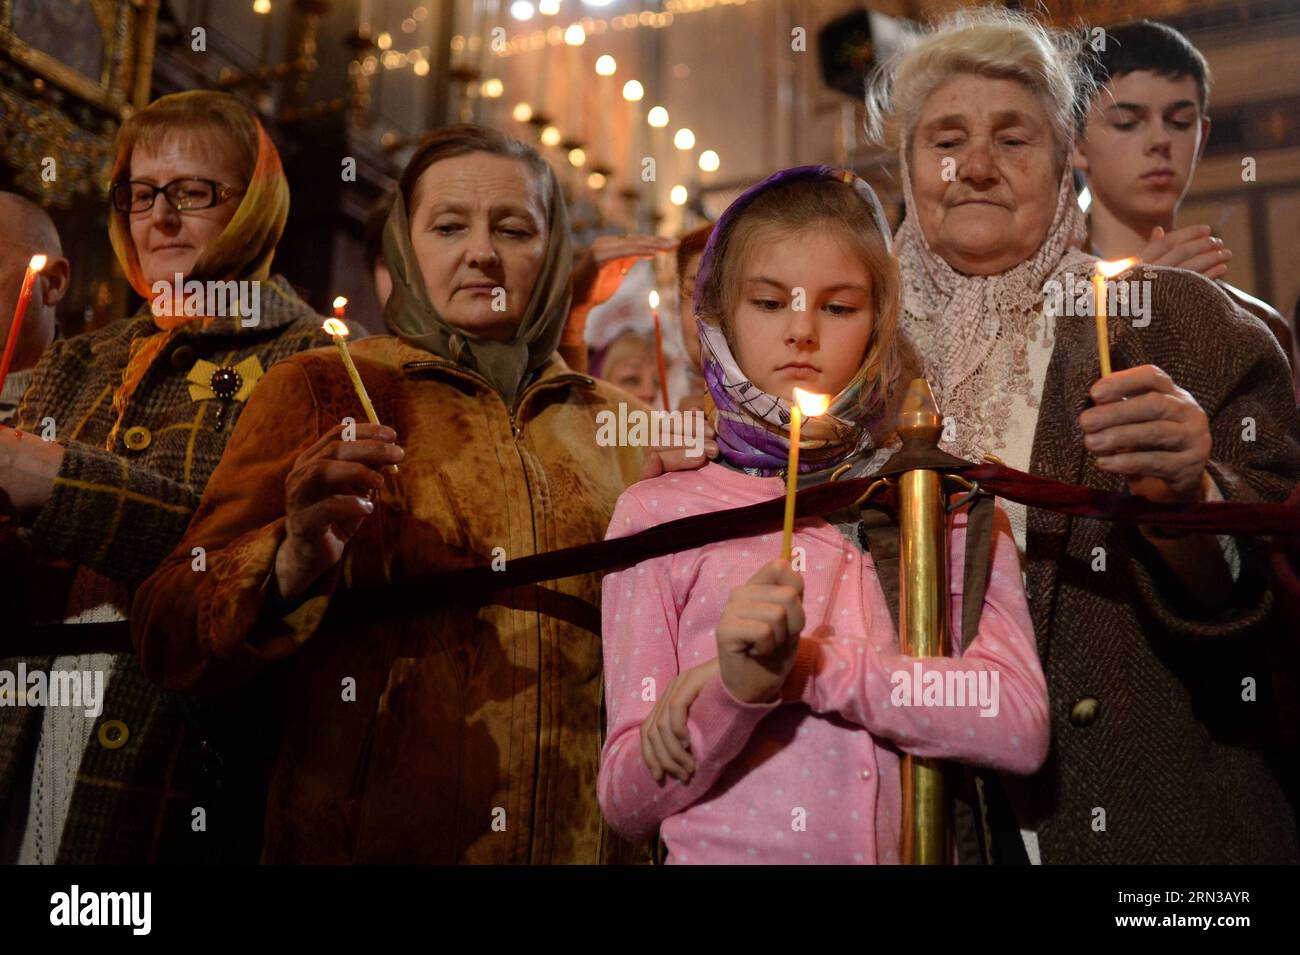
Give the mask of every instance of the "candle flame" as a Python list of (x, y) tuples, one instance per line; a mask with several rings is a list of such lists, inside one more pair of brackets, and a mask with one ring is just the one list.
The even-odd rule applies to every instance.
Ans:
[(47, 263), (47, 256), (43, 254), (37, 254), (32, 257), (29, 264), (29, 267), (32, 271), (37, 272), (41, 271)]
[(655, 290), (651, 290), (648, 295), (648, 299), (650, 308), (654, 309), (658, 308), (660, 301), (659, 293)]
[(1110, 261), (1098, 261), (1096, 268), (1098, 274), (1104, 278), (1108, 279), (1120, 274), (1139, 262), (1139, 259), (1130, 257), (1122, 260)]
[(332, 306), (336, 309), (344, 308), (348, 303), (348, 299), (344, 296), (339, 295), (333, 301)]
[(802, 414), (806, 416), (815, 416), (827, 412), (832, 395), (814, 393), (795, 387), (793, 391), (794, 398), (799, 407)]
[(335, 318), (330, 318), (325, 321), (323, 325), (324, 331), (334, 337), (341, 337), (346, 338), (349, 333), (347, 326), (341, 321)]

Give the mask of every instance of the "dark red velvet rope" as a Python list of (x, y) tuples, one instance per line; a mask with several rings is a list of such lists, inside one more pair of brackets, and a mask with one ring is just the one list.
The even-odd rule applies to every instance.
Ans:
[[(337, 595), (330, 614), (357, 615), (367, 620), (427, 610), (438, 601), (476, 601), (491, 593), (592, 572), (602, 572), (722, 540), (756, 536), (780, 530), (784, 518), (784, 496), (757, 504), (696, 515), (652, 527), (633, 535), (508, 560), (505, 569), (497, 572), (489, 566), (466, 566), (386, 588), (381, 597), (372, 591), (356, 589)], [(1300, 537), (1300, 488), (1287, 504), (1228, 502), (1163, 505), (1125, 494), (1103, 491), (1055, 481), (989, 462), (951, 469), (984, 490), (1018, 503), (1082, 517), (1201, 533)], [(9, 653), (87, 652), (92, 649), (130, 651), (130, 640), (126, 622), (109, 624), (31, 628)], [(800, 491), (796, 497), (796, 519), (822, 517), (853, 505), (877, 478), (869, 477), (826, 483)], [(869, 499), (875, 505), (888, 509), (896, 504), (893, 487), (883, 487)], [(1296, 569), (1279, 547), (1275, 567), (1283, 583)]]
[(1290, 504), (1272, 504), (1228, 501), (1175, 505), (1156, 504), (1131, 495), (1104, 491), (1059, 482), (989, 462), (958, 470), (966, 479), (980, 482), (981, 488), (1014, 502), (1078, 516), (1127, 523), (1155, 525), (1163, 529), (1239, 535), (1300, 535), (1300, 508)]
[[(782, 527), (785, 499), (779, 497), (757, 504), (696, 515), (662, 524), (629, 536), (512, 559), (500, 572), (483, 566), (451, 570), (402, 586), (398, 595), (386, 592), (383, 603), (400, 612), (427, 607), (432, 596), (469, 600), (507, 588), (629, 566), (654, 557), (699, 547), (721, 540), (762, 535)], [(1300, 508), (1290, 504), (1221, 502), (1174, 505), (1157, 504), (1126, 494), (1103, 491), (1046, 479), (988, 461), (951, 470), (970, 481), (978, 481), (981, 489), (1012, 501), (1082, 517), (1202, 533), (1244, 535), (1300, 535)], [(796, 519), (824, 516), (852, 505), (877, 478), (868, 477), (823, 484), (797, 492)], [(872, 494), (871, 503), (888, 509), (896, 504), (892, 486)], [(356, 591), (343, 597), (344, 604), (362, 601), (372, 616), (376, 601)]]

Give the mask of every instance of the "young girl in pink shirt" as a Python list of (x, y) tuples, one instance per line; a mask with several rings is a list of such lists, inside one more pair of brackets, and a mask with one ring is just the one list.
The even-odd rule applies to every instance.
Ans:
[[(992, 567), (978, 634), (958, 657), (923, 659), (904, 656), (871, 557), (862, 547), (856, 513), (839, 523), (801, 520), (793, 536), (798, 572), (780, 558), (780, 533), (733, 539), (641, 562), (604, 578), (602, 601), (608, 731), (598, 782), (599, 803), (610, 825), (633, 840), (662, 836), (671, 863), (892, 863), (900, 861), (900, 755), (906, 753), (1027, 774), (1041, 766), (1048, 747), (1047, 699), (1010, 526), (999, 509), (994, 524)], [(876, 470), (890, 451), (878, 449), (898, 375), (895, 342), (899, 279), (883, 214), (871, 189), (850, 172), (802, 166), (777, 174), (737, 199), (719, 221), (703, 256), (695, 304), (721, 459), (691, 473), (675, 472), (632, 486), (618, 500), (607, 536), (612, 539), (686, 516), (765, 501), (783, 495), (792, 387), (835, 396), (827, 414), (804, 421), (800, 445), (800, 488), (826, 479), (839, 464), (850, 463), (849, 478)], [(959, 634), (966, 520), (960, 511), (950, 522), (951, 633)], [(962, 700), (911, 692), (923, 683), (913, 664), (972, 689)]]

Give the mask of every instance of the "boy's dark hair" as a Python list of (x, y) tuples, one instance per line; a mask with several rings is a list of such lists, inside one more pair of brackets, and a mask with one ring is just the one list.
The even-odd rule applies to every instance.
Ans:
[(1103, 44), (1087, 43), (1092, 55), (1083, 58), (1099, 89), (1112, 79), (1131, 72), (1148, 71), (1173, 79), (1191, 76), (1196, 85), (1201, 115), (1207, 114), (1211, 78), (1208, 64), (1205, 58), (1182, 33), (1164, 24), (1146, 20), (1137, 20), (1123, 23), (1106, 29)]

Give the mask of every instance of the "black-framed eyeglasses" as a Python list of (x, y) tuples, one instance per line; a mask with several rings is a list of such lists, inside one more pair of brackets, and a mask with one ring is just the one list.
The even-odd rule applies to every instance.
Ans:
[(140, 181), (121, 182), (114, 185), (111, 192), (113, 206), (121, 212), (136, 213), (152, 210), (157, 194), (162, 193), (176, 212), (199, 210), (214, 207), (232, 196), (242, 195), (243, 191), (209, 179), (190, 178), (174, 180), (162, 186)]

